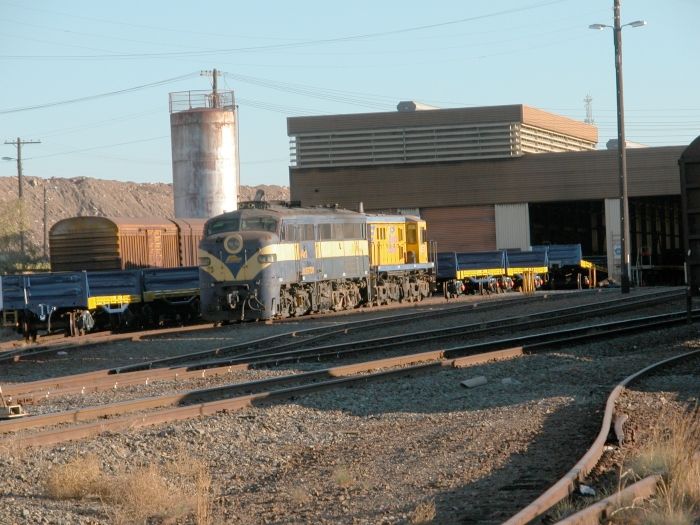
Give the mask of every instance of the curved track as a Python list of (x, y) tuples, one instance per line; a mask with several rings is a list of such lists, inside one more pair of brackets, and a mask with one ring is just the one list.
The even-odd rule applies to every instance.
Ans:
[[(596, 465), (602, 456), (606, 440), (611, 428), (615, 412), (615, 404), (625, 388), (641, 378), (657, 371), (665, 366), (700, 355), (700, 349), (672, 357), (655, 363), (628, 376), (614, 387), (607, 400), (600, 430), (596, 439), (590, 448), (573, 468), (569, 472), (538, 498), (507, 521), (503, 525), (523, 525), (542, 515), (553, 506), (571, 494), (577, 486)], [(567, 519), (563, 523), (597, 523), (599, 517), (613, 500), (623, 500), (631, 494), (651, 493), (651, 484), (655, 485), (658, 479), (651, 480), (647, 479), (636, 486), (631, 486), (625, 495), (612, 496), (608, 502), (602, 502)]]

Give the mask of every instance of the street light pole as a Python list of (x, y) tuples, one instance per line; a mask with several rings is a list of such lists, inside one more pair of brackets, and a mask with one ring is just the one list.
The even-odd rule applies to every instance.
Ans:
[(620, 205), (620, 228), (621, 250), (621, 293), (630, 293), (630, 277), (629, 273), (630, 265), (629, 216), (626, 152), (626, 145), (624, 119), (624, 109), (622, 63), (622, 40), (621, 36), (622, 30), (620, 23), (620, 0), (614, 0), (614, 25), (613, 29), (615, 56), (617, 108), (618, 148), (618, 162)]
[(620, 0), (614, 0), (614, 25), (592, 24), (588, 28), (599, 30), (610, 27), (613, 31), (615, 56), (617, 115), (618, 139), (618, 169), (619, 183), (620, 217), (621, 263), (620, 267), (621, 275), (621, 293), (630, 293), (630, 250), (629, 227), (629, 211), (627, 178), (626, 145), (624, 122), (623, 80), (622, 69), (622, 26), (638, 27), (646, 25), (646, 21), (638, 20), (624, 25), (620, 24)]

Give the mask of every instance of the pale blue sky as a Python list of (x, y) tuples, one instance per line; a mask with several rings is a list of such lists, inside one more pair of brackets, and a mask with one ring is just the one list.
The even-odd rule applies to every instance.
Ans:
[[(43, 141), (23, 148), (25, 175), (49, 178), (83, 176), (140, 182), (172, 182), (167, 93), (174, 91), (209, 89), (210, 79), (198, 76), (201, 70), (217, 68), (226, 73), (220, 87), (234, 89), (239, 105), (242, 184), (288, 184), (289, 142), (286, 132), (286, 116), (392, 111), (399, 100), (415, 100), (442, 107), (526, 104), (581, 120), (585, 118), (584, 98), (590, 93), (601, 146), (616, 136), (615, 87), (612, 31), (588, 30), (589, 23), (612, 24), (612, 0), (543, 0), (402, 2), (357, 0), (350, 2), (319, 1), (150, 1), (0, 0), (0, 142), (18, 137)], [(622, 23), (644, 18), (649, 26), (623, 30), (625, 103), (628, 140), (655, 146), (686, 144), (700, 133), (699, 71), (696, 54), (700, 51), (700, 3), (696, 0), (629, 0), (622, 3)], [(79, 102), (24, 109), (123, 90), (127, 92)], [(0, 162), (0, 176), (16, 175), (14, 162)], [(1, 156), (15, 157), (14, 147), (2, 144)], [(180, 79), (141, 89), (129, 89), (171, 79)]]

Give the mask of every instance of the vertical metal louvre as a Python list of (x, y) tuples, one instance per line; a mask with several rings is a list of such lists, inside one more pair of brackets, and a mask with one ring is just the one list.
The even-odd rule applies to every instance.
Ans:
[(448, 251), (471, 252), (496, 250), (496, 234), (495, 211), (494, 206), (472, 206), (462, 207), (421, 208), (421, 217), (427, 221), (428, 240), (437, 242), (437, 248), (439, 252)]

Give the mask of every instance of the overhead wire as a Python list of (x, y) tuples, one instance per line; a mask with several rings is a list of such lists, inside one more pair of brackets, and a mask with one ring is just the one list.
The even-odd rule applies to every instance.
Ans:
[(381, 37), (420, 31), (481, 20), (505, 15), (518, 13), (569, 1), (571, 0), (547, 0), (520, 7), (508, 9), (452, 20), (435, 23), (383, 31), (346, 36), (286, 43), (195, 51), (136, 53), (112, 53), (100, 55), (0, 55), (0, 58), (9, 59), (36, 59), (77, 60), (143, 58), (186, 57), (206, 56), (242, 52), (253, 52), (295, 48), (371, 39)]
[(180, 81), (200, 75), (198, 72), (179, 76), (133, 87), (104, 93), (60, 101), (21, 107), (6, 109), (0, 109), (0, 114), (7, 114), (59, 106), (88, 101), (118, 95), (124, 94)]

